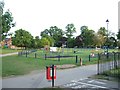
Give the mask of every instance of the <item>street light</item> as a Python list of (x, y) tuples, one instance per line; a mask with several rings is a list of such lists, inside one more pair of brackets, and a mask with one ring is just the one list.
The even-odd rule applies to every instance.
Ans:
[(108, 19), (106, 20), (107, 26), (107, 57), (108, 55), (108, 28), (109, 20)]

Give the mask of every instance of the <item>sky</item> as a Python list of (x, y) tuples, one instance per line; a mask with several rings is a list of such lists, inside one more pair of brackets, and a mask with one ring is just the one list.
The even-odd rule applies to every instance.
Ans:
[(16, 27), (12, 28), (9, 32), (13, 32), (17, 30), (22, 28), (23, 29), (30, 32), (33, 36), (40, 36), (40, 32), (46, 29), (49, 29), (51, 25), (52, 26), (56, 26), (59, 28), (60, 28), (65, 31), (65, 26), (66, 28), (67, 24), (73, 23), (75, 25), (77, 33), (73, 34), (76, 36), (80, 34), (80, 27), (84, 25), (88, 26), (88, 28), (93, 30), (96, 31), (101, 27), (103, 27), (107, 28), (106, 20), (108, 19), (109, 20), (108, 29), (110, 31), (116, 33), (118, 32), (118, 1), (120, 0), (4, 0), (5, 4), (5, 6), (4, 10), (5, 10), (9, 9), (12, 13), (12, 15), (14, 18), (14, 22), (16, 22)]

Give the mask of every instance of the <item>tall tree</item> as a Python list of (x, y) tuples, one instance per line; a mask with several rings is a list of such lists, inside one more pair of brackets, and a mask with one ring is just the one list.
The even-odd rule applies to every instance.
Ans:
[(46, 30), (42, 31), (40, 35), (43, 37), (47, 38), (50, 42), (50, 45), (53, 46), (54, 45), (55, 46), (59, 45), (59, 41), (61, 37), (62, 38), (64, 34), (63, 30), (59, 28), (56, 26), (52, 26), (48, 29), (44, 29)]
[(41, 43), (41, 47), (44, 47), (46, 45), (50, 46), (50, 43), (48, 39), (44, 37), (40, 39), (42, 40), (40, 41)]
[[(3, 13), (1, 17), (2, 21), (2, 33), (1, 31), (2, 39), (3, 39), (7, 36), (8, 32), (11, 28), (15, 26), (15, 22), (14, 24), (12, 14), (10, 11), (11, 10), (8, 10), (4, 13)], [(4, 6), (4, 5), (3, 4), (3, 6)], [(1, 7), (2, 7), (2, 6), (1, 5)], [(2, 12), (3, 12), (3, 11), (2, 10)]]
[(81, 36), (83, 40), (83, 46), (87, 47), (88, 46), (93, 46), (95, 44), (93, 43), (95, 32), (93, 30), (89, 30), (87, 26), (83, 26), (79, 29), (81, 29)]
[(41, 46), (41, 44), (39, 36), (36, 36), (34, 40), (33, 39), (34, 43), (34, 48), (40, 48)]
[(117, 39), (119, 39), (120, 41), (120, 28), (117, 34)]
[(106, 29), (104, 28), (106, 27), (100, 27), (100, 28), (97, 33), (103, 36), (107, 36), (108, 34)]
[(96, 33), (94, 37), (94, 42), (95, 46), (100, 47), (100, 48), (104, 45), (106, 41), (106, 37), (105, 37), (101, 34)]
[(120, 50), (120, 28), (117, 35), (118, 42), (118, 46)]
[(75, 46), (80, 47), (84, 46), (83, 45), (83, 39), (81, 35), (80, 35), (76, 37), (75, 40)]
[(20, 30), (15, 31), (15, 36), (13, 38), (13, 45), (15, 45), (19, 47), (25, 47), (25, 48), (30, 46), (33, 39), (33, 36), (27, 31), (22, 29), (18, 29)]
[(2, 17), (4, 5), (4, 2), (0, 1), (0, 41), (2, 41)]
[(70, 38), (74, 35), (72, 34), (76, 32), (76, 28), (75, 28), (74, 24), (69, 24), (64, 28), (66, 28), (66, 32), (65, 33), (67, 37), (68, 38)]

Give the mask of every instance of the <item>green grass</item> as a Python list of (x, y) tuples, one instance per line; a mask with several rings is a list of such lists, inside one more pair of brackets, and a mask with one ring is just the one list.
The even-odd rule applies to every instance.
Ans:
[[(97, 57), (91, 58), (91, 60), (89, 63), (89, 58), (88, 58), (91, 52), (93, 52), (97, 54), (97, 53), (102, 51), (104, 50), (96, 51), (93, 49), (77, 49), (77, 53), (73, 53), (73, 49), (64, 49), (64, 53), (60, 52), (62, 53), (47, 53), (48, 56), (64, 55), (76, 56), (77, 54), (78, 58), (78, 62), (76, 65), (76, 61), (75, 57), (65, 58), (61, 58), (59, 62), (58, 59), (59, 58), (47, 58), (46, 61), (44, 57), (45, 53), (45, 52), (41, 50), (39, 50), (36, 52), (29, 54), (26, 58), (26, 55), (20, 56), (17, 55), (4, 57), (2, 59), (2, 77), (5, 77), (13, 75), (23, 75), (29, 73), (34, 70), (42, 70), (47, 68), (45, 67), (53, 64), (56, 65), (71, 64), (75, 64), (76, 66), (80, 66), (79, 59), (80, 61), (80, 57), (81, 59), (82, 57), (83, 65), (94, 64), (96, 64), (98, 59)], [(35, 58), (35, 53), (37, 54), (37, 58)]]
[(0, 54), (5, 54), (9, 53), (18, 52), (22, 50), (9, 49), (9, 48), (4, 49), (0, 48), (0, 52), (1, 50)]
[(117, 78), (120, 78), (120, 68), (116, 68), (118, 69), (114, 69), (106, 71), (102, 74), (90, 76), (89, 78), (100, 79), (107, 80), (118, 81), (119, 79)]

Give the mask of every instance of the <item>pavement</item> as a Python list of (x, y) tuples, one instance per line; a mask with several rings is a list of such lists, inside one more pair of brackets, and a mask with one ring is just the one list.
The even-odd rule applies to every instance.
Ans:
[[(62, 70), (57, 70), (56, 75), (57, 77), (55, 81), (55, 86), (63, 88), (87, 88), (85, 87), (92, 88), (110, 88), (112, 87), (117, 88), (118, 86), (117, 82), (100, 81), (95, 79), (94, 81), (94, 79), (90, 79), (88, 78), (89, 76), (97, 74), (97, 65), (90, 65), (86, 66), (83, 66), (75, 68), (68, 69)], [(51, 81), (48, 81), (46, 78), (46, 73), (47, 72), (43, 71), (39, 73), (25, 75), (21, 76), (6, 78), (5, 77), (2, 81), (2, 88), (42, 88), (51, 87)]]
[(18, 54), (18, 52), (14, 52), (14, 53), (2, 54), (0, 54), (0, 57), (2, 57), (14, 55)]

